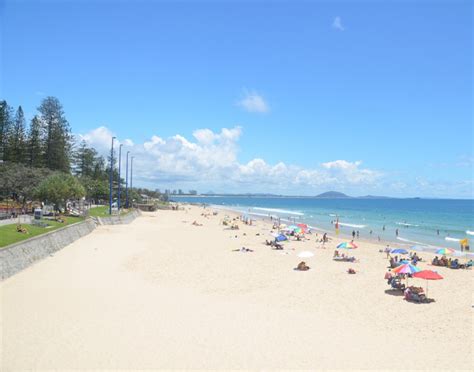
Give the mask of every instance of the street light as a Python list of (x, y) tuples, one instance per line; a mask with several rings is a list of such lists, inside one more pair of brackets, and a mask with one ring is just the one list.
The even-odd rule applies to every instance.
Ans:
[(121, 151), (123, 144), (120, 144), (119, 149), (119, 162), (118, 181), (118, 211), (120, 215), (121, 201)]
[(113, 190), (113, 184), (112, 186), (113, 180), (113, 151), (114, 141), (116, 138), (117, 137), (112, 137), (111, 151), (110, 164), (109, 186), (109, 212), (110, 216), (112, 213), (112, 209), (113, 195), (112, 196)]
[[(133, 191), (133, 164), (134, 156), (132, 156), (131, 159), (131, 163), (130, 180), (130, 189), (132, 193)], [(133, 206), (133, 198), (132, 200), (132, 208)]]
[(127, 151), (126, 156), (126, 208), (130, 207), (129, 206), (128, 191), (128, 163), (129, 155), (130, 151)]

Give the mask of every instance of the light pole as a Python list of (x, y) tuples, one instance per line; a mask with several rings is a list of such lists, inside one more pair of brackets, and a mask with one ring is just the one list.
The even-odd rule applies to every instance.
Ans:
[(119, 147), (119, 161), (118, 180), (118, 211), (120, 215), (121, 203), (121, 151), (123, 144), (120, 144)]
[(130, 151), (127, 151), (126, 156), (126, 208), (130, 207), (129, 206), (128, 191), (128, 163), (129, 155)]
[(112, 209), (113, 195), (112, 196), (113, 190), (113, 184), (112, 186), (113, 180), (113, 153), (114, 139), (117, 137), (112, 137), (111, 151), (110, 164), (109, 186), (109, 212), (110, 216), (112, 213)]
[[(131, 156), (131, 163), (130, 180), (130, 191), (133, 192), (133, 162), (134, 156)], [(132, 200), (132, 208), (133, 206), (133, 199)], [(133, 193), (132, 196), (133, 197)]]

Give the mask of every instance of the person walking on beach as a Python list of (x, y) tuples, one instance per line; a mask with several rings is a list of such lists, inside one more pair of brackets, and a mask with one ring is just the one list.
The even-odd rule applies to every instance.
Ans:
[(353, 240), (355, 237), (356, 233), (353, 229), (352, 234)]
[(359, 238), (359, 231), (357, 231), (357, 232), (356, 235), (357, 233), (357, 238)]

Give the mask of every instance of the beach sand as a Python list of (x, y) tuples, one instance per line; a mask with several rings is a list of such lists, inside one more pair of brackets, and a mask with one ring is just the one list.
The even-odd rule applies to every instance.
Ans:
[[(240, 230), (232, 231), (221, 224), (225, 211), (208, 218), (201, 216), (203, 208), (186, 206), (185, 210), (145, 213), (130, 225), (102, 226), (64, 249), (1, 283), (2, 370), (81, 369), (376, 369), (469, 369), (473, 367), (473, 302), (472, 271), (436, 268), (445, 279), (429, 282), (429, 296), (437, 301), (430, 304), (415, 304), (385, 292), (389, 287), (383, 278), (387, 264), (385, 254), (377, 252), (384, 246), (361, 241), (360, 248), (349, 252), (360, 259), (359, 263), (333, 262), (332, 256), (339, 239), (332, 240), (327, 249), (319, 249), (313, 234), (307, 242), (286, 242), (284, 252), (273, 250), (263, 244), (269, 237), (271, 226), (261, 220), (250, 226), (240, 224)], [(311, 251), (316, 255), (305, 260), (312, 270), (301, 272), (292, 270), (302, 260), (296, 256), (300, 251)], [(410, 279), (410, 283), (426, 288), (425, 280)], [(243, 246), (253, 249), (250, 253), (232, 252)], [(345, 271), (352, 266), (358, 273), (350, 276)], [(204, 226), (192, 226), (194, 219)], [(430, 258), (429, 254), (419, 253), (422, 258)], [(422, 262), (420, 268), (433, 268)]]

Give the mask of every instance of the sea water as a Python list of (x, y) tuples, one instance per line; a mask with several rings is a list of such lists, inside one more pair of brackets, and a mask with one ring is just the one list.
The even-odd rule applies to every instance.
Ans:
[(335, 220), (339, 220), (340, 233), (344, 235), (351, 235), (352, 231), (359, 232), (360, 238), (394, 242), (401, 246), (416, 245), (426, 245), (436, 247), (450, 247), (456, 249), (460, 248), (459, 239), (474, 238), (474, 200), (420, 199), (326, 199), (295, 197), (246, 197), (218, 196), (176, 197), (172, 196), (172, 200), (194, 203), (202, 203), (232, 209), (250, 216), (279, 218), (283, 220), (307, 224), (321, 230), (335, 232)]

